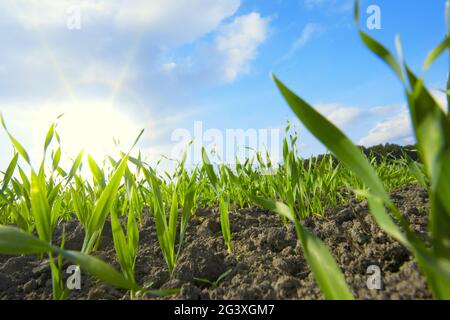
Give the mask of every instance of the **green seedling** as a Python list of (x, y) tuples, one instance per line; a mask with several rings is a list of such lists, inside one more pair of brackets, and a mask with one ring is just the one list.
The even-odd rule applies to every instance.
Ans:
[(214, 281), (204, 278), (194, 278), (194, 280), (208, 285), (215, 289), (219, 287), (219, 285), (232, 271), (232, 269), (229, 269), (222, 274)]

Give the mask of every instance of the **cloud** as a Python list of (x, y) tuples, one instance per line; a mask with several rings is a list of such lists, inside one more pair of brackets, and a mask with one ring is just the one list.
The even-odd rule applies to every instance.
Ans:
[(161, 67), (168, 74), (180, 84), (194, 86), (198, 85), (202, 86), (209, 85), (213, 85), (232, 82), (238, 79), (242, 75), (249, 73), (252, 61), (256, 59), (259, 47), (266, 40), (269, 29), (270, 18), (262, 17), (258, 12), (251, 12), (251, 13), (235, 17), (232, 21), (221, 25), (213, 35), (211, 41), (201, 41), (189, 55), (185, 54), (177, 58), (170, 57), (170, 62), (164, 62)]
[(378, 123), (369, 131), (368, 135), (361, 139), (360, 138), (359, 145), (370, 146), (389, 142), (393, 142), (410, 143), (412, 136), (412, 128), (409, 113), (405, 107), (401, 112), (396, 115)]
[[(140, 143), (143, 150), (156, 150), (156, 146), (169, 147), (170, 132), (198, 111), (199, 107), (193, 98), (200, 88), (231, 82), (248, 73), (261, 45), (268, 36), (270, 19), (253, 12), (237, 16), (236, 12), (240, 5), (240, 0), (200, 0), (184, 1), (172, 0), (134, 1), (132, 6), (125, 0), (72, 1), (68, 0), (18, 0), (14, 1), (0, 1), (0, 37), (5, 40), (0, 44), (3, 62), (0, 66), (0, 108), (18, 136), (28, 147), (37, 160), (42, 152), (41, 141), (51, 121), (64, 111), (66, 115), (61, 122), (70, 134), (61, 134), (64, 143), (73, 149), (67, 151), (73, 157), (78, 148), (85, 144), (100, 155), (111, 150), (111, 137), (134, 137), (134, 129), (147, 128)], [(67, 9), (79, 4), (82, 22), (82, 30), (70, 32), (66, 29)], [(90, 120), (99, 121), (106, 128), (97, 134)], [(88, 135), (99, 137), (89, 142)], [(1, 140), (0, 146), (10, 145)]]
[[(221, 22), (225, 19), (234, 15), (240, 6), (240, 0), (220, 0), (216, 1), (204, 0), (183, 1), (175, 0), (154, 0), (150, 1), (144, 0), (134, 1), (133, 5), (129, 5), (129, 1), (122, 0), (116, 5), (114, 17), (115, 23), (121, 27), (144, 27), (147, 31), (160, 37), (165, 37), (180, 42), (187, 42), (192, 41), (201, 36), (218, 28)], [(112, 0), (103, 0), (108, 3)]]
[(54, 28), (64, 30), (69, 18), (79, 14), (83, 30), (98, 24), (109, 24), (121, 29), (140, 29), (168, 43), (182, 43), (189, 42), (217, 28), (223, 20), (235, 14), (240, 5), (240, 0), (193, 0), (189, 1), (169, 0), (134, 0), (131, 5), (128, 0), (101, 0), (91, 1), (85, 0), (81, 1), (67, 0), (17, 0), (13, 1), (1, 1), (0, 10), (10, 19), (15, 20), (27, 29), (42, 28)]
[(406, 105), (402, 104), (395, 104), (391, 105), (382, 105), (373, 107), (368, 110), (368, 114), (375, 116), (379, 116), (388, 114), (397, 113), (404, 109)]
[(292, 44), (290, 49), (289, 50), (281, 60), (285, 60), (291, 58), (298, 50), (306, 45), (313, 37), (318, 35), (322, 33), (324, 30), (322, 26), (314, 23), (309, 23), (304, 26), (304, 27), (301, 32), (300, 36), (296, 38), (294, 42)]
[(361, 117), (363, 113), (360, 108), (352, 107), (345, 106), (337, 104), (318, 104), (314, 107), (330, 121), (342, 130), (350, 124)]
[(99, 13), (101, 6), (89, 1), (84, 1), (78, 2), (70, 0), (61, 0), (57, 1), (49, 0), (18, 0), (14, 1), (1, 1), (0, 6), (1, 12), (10, 19), (15, 20), (27, 29), (32, 28), (46, 28), (58, 26), (61, 27), (66, 27), (66, 21), (70, 13), (70, 9), (76, 5), (87, 13)]
[[(385, 105), (373, 107), (368, 110), (368, 115), (377, 117), (382, 116), (390, 116), (386, 119), (379, 122), (369, 131), (368, 135), (359, 140), (359, 144), (366, 146), (371, 146), (391, 142), (407, 144), (411, 144), (415, 143), (415, 139), (413, 135), (413, 131), (409, 113), (408, 106), (404, 104), (395, 104), (391, 105)], [(447, 97), (445, 93), (439, 90), (430, 90), (432, 95), (443, 110), (447, 110)]]
[(233, 81), (241, 74), (246, 74), (249, 70), (249, 62), (255, 59), (259, 45), (264, 42), (267, 36), (269, 20), (268, 18), (262, 18), (259, 13), (253, 12), (249, 14), (237, 17), (230, 23), (222, 26), (219, 30), (215, 42), (215, 49), (223, 61), (221, 67), (226, 81)]
[(432, 95), (438, 103), (441, 108), (445, 111), (449, 110), (448, 109), (448, 106), (447, 95), (443, 92), (439, 90), (431, 90), (431, 93)]
[(165, 63), (162, 65), (162, 69), (166, 72), (170, 72), (176, 68), (177, 64), (173, 62), (167, 62), (169, 63)]
[[(95, 95), (108, 98), (126, 90), (138, 99), (143, 100), (140, 104), (146, 106), (145, 100), (151, 100), (152, 104), (172, 108), (177, 105), (185, 107), (187, 98), (196, 88), (231, 82), (250, 71), (251, 62), (256, 58), (259, 47), (267, 37), (269, 20), (254, 12), (223, 21), (235, 14), (240, 5), (240, 0), (220, 0), (216, 1), (194, 0), (190, 1), (160, 0), (148, 1), (136, 0), (131, 7), (128, 2), (116, 0), (78, 1), (65, 0), (55, 1), (47, 0), (35, 1), (18, 0), (14, 2), (0, 2), (0, 23), (7, 23), (1, 19), (3, 14), (25, 27), (33, 27), (35, 32), (14, 27), (14, 37), (0, 28), (0, 35), (7, 37), (0, 47), (4, 63), (0, 68), (1, 79), (0, 84), (5, 92), (0, 98), (4, 101), (31, 99), (44, 101), (50, 97)], [(76, 4), (80, 5), (83, 26), (81, 31), (68, 32), (64, 24), (67, 17), (67, 9)], [(127, 32), (111, 29), (113, 25), (124, 28)], [(144, 35), (128, 28), (142, 28)], [(154, 35), (165, 39), (160, 41)], [(106, 19), (109, 24), (103, 26)], [(177, 97), (171, 93), (177, 91)], [(52, 28), (51, 32), (44, 28)], [(184, 44), (196, 40), (191, 44)], [(211, 34), (202, 38), (207, 33)]]

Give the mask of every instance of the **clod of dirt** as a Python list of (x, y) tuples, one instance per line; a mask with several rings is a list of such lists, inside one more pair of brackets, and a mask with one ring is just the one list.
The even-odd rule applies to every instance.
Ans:
[(7, 275), (1, 274), (0, 272), (0, 291), (4, 291), (8, 289), (12, 284), (12, 282)]
[(206, 245), (198, 241), (194, 241), (185, 248), (181, 256), (178, 264), (174, 271), (174, 276), (179, 279), (185, 281), (191, 281), (195, 278), (204, 278), (213, 281), (226, 271), (226, 268), (224, 264), (223, 256), (220, 256), (212, 250)]
[(216, 236), (220, 233), (221, 229), (220, 223), (216, 220), (212, 219), (205, 219), (201, 224), (198, 229), (197, 234), (200, 236)]

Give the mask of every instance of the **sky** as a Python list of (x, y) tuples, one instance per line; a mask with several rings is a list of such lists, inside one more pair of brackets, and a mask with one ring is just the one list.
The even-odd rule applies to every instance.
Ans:
[[(214, 149), (221, 158), (233, 159), (235, 147), (253, 147), (269, 149), (277, 157), (281, 151), (279, 143), (288, 120), (299, 130), (299, 152), (305, 156), (326, 151), (299, 123), (277, 90), (269, 75), (274, 74), (345, 132), (357, 144), (369, 146), (381, 143), (409, 144), (414, 142), (401, 84), (391, 71), (363, 46), (353, 22), (353, 0), (348, 0), (151, 0), (78, 0), (0, 0), (0, 108), (9, 130), (28, 150), (34, 162), (40, 161), (47, 128), (63, 113), (56, 126), (61, 138), (63, 155), (68, 159), (73, 158), (83, 149), (100, 161), (105, 155), (117, 152), (116, 142), (127, 151), (142, 128), (146, 130), (137, 146), (148, 161), (157, 161), (163, 154), (170, 158), (178, 158), (188, 142), (195, 138), (195, 147), (188, 159), (195, 162), (202, 144)], [(448, 56), (438, 60), (426, 74), (421, 69), (427, 53), (442, 40), (447, 29), (444, 16), (445, 0), (362, 0), (361, 5), (361, 23), (365, 31), (395, 52), (394, 37), (401, 35), (405, 58), (414, 71), (426, 79), (427, 84), (444, 107), (445, 97), (439, 90), (445, 87), (449, 66)], [(14, 151), (5, 133), (0, 131), (0, 168), (5, 169)], [(250, 134), (234, 146), (227, 137), (229, 131), (241, 137)], [(380, 24), (374, 29), (366, 23), (375, 17)], [(375, 4), (378, 15), (367, 9)]]

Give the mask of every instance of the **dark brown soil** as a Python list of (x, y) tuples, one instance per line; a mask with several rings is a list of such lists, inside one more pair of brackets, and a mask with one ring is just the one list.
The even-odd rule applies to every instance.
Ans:
[[(217, 208), (209, 210), (200, 210), (190, 222), (183, 251), (172, 277), (168, 274), (157, 240), (152, 217), (146, 218), (140, 231), (140, 247), (136, 264), (136, 278), (139, 283), (149, 285), (156, 289), (181, 288), (180, 292), (169, 298), (176, 299), (319, 299), (323, 298), (306, 263), (296, 239), (294, 229), (290, 226), (284, 226), (276, 214), (257, 208), (237, 210), (230, 215), (234, 254), (228, 255), (222, 239)], [(356, 297), (360, 299), (428, 299), (432, 296), (413, 259), (406, 249), (389, 237), (377, 227), (370, 215), (365, 201), (352, 200), (349, 204), (327, 212), (323, 218), (315, 217), (307, 219), (304, 224), (330, 247)], [(15, 257), (0, 255), (0, 299), (51, 299), (51, 276), (48, 263), (31, 256), (21, 256)], [(407, 186), (392, 193), (392, 197), (411, 224), (412, 228), (426, 240), (427, 234), (427, 221), (428, 199), (426, 191), (416, 186)], [(129, 299), (127, 293), (99, 282), (82, 273), (82, 290), (71, 292), (70, 299)], [(109, 226), (105, 230), (101, 248), (95, 255), (118, 267)], [(65, 223), (68, 236), (66, 248), (80, 250), (84, 235), (82, 228), (75, 221)], [(382, 290), (369, 290), (366, 283), (369, 276), (367, 269), (371, 264), (381, 268)], [(230, 268), (231, 272), (215, 289), (193, 278), (206, 278), (213, 281)], [(145, 299), (153, 297), (139, 296)]]

